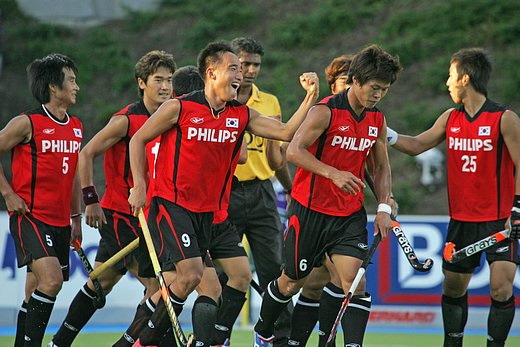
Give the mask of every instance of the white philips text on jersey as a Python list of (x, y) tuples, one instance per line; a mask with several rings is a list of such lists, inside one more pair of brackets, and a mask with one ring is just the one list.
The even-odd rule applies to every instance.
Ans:
[(363, 151), (367, 149), (371, 148), (376, 141), (368, 138), (360, 138), (343, 136), (335, 135), (332, 139), (331, 143), (331, 147), (339, 145), (341, 149), (356, 151)]
[(187, 140), (193, 140), (205, 142), (214, 142), (221, 143), (228, 142), (232, 143), (237, 141), (239, 131), (232, 131), (225, 129), (220, 129), (188, 127)]
[(78, 153), (80, 149), (81, 145), (81, 141), (69, 140), (42, 140), (41, 145), (42, 153), (50, 152), (55, 153)]
[(492, 151), (493, 149), (492, 139), (467, 138), (463, 138), (449, 137), (448, 142), (448, 148), (452, 150), (459, 151), (470, 151), (474, 152), (483, 151)]

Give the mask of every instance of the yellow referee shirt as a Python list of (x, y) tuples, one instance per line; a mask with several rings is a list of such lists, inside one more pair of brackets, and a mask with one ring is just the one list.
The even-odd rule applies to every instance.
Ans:
[[(248, 157), (246, 164), (239, 164), (236, 169), (235, 174), (240, 181), (244, 181), (256, 179), (264, 180), (273, 177), (275, 173), (269, 166), (266, 155), (266, 139), (250, 133), (246, 131), (243, 138), (247, 141)], [(281, 116), (281, 108), (277, 97), (267, 92), (261, 90), (253, 83), (251, 96), (247, 101), (246, 105), (254, 109), (264, 116)]]

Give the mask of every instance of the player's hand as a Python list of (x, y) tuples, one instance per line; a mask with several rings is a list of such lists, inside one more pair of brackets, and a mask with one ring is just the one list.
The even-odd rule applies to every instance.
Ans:
[(304, 72), (300, 77), (300, 82), (303, 88), (309, 93), (314, 94), (316, 98), (318, 97), (319, 93), (319, 79), (318, 75), (314, 72)]
[(85, 210), (86, 224), (92, 227), (97, 229), (101, 229), (102, 225), (107, 223), (105, 215), (100, 205), (100, 203), (92, 203), (94, 204), (87, 205)]
[(287, 211), (292, 200), (291, 194), (288, 192), (287, 191), (285, 195), (286, 201), (286, 211)]
[(397, 202), (393, 196), (392, 195), (389, 201), (389, 205), (391, 206), (393, 216), (396, 218), (398, 214), (398, 212), (399, 206)]
[(331, 174), (330, 178), (335, 185), (344, 191), (350, 194), (356, 194), (360, 192), (360, 191), (366, 187), (363, 181), (351, 173), (352, 172), (335, 170)]
[(24, 200), (18, 195), (13, 191), (13, 192), (6, 194), (4, 197), (6, 203), (7, 211), (15, 213), (21, 215), (26, 214), (24, 213), (30, 212)]
[(378, 212), (376, 215), (374, 222), (374, 236), (380, 232), (382, 240), (386, 238), (393, 225), (389, 214), (385, 212)]
[(145, 207), (146, 201), (146, 188), (142, 187), (135, 187), (130, 191), (130, 195), (128, 199), (131, 209), (133, 215), (137, 217), (140, 210)]
[(71, 235), (70, 244), (73, 248), (77, 240), (81, 245), (82, 241), (82, 233), (81, 218), (72, 218), (71, 227)]
[(513, 210), (507, 224), (509, 225), (507, 227), (510, 231), (509, 239), (516, 240), (520, 239), (520, 212)]

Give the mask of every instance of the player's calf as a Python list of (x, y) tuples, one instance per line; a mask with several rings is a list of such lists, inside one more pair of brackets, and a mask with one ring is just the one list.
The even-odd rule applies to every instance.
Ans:
[(267, 336), (267, 340), (260, 340), (258, 342), (270, 340), (269, 336), (273, 336), (274, 326), (275, 322), (284, 308), (291, 299), (292, 296), (284, 296), (279, 290), (276, 279), (269, 284), (262, 301), (259, 319), (255, 326), (254, 330), (261, 336), (265, 338)]
[(502, 302), (491, 299), (491, 305), (487, 323), (488, 327), (487, 346), (490, 347), (499, 347), (504, 346), (514, 318), (515, 312), (515, 298), (513, 294), (508, 300)]
[(305, 297), (302, 292), (299, 297), (293, 311), (291, 323), (291, 332), (289, 340), (289, 345), (294, 346), (304, 346), (306, 345), (312, 331), (317, 323), (319, 315), (319, 300), (312, 299)]
[(444, 332), (444, 347), (461, 347), (462, 345), (464, 333), (464, 328), (466, 324), (468, 315), (468, 300), (467, 293), (461, 297), (455, 298), (443, 295), (441, 305), (443, 318)]
[(214, 326), (212, 337), (212, 345), (217, 346), (226, 346), (226, 340), (229, 343), (233, 326), (246, 300), (246, 293), (226, 285), (222, 288), (222, 302), (217, 315), (217, 319)]

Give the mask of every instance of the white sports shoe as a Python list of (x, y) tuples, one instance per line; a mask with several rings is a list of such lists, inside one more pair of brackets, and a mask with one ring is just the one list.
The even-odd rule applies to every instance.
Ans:
[(266, 338), (262, 336), (255, 331), (254, 334), (254, 347), (273, 347), (274, 335), (268, 338)]

